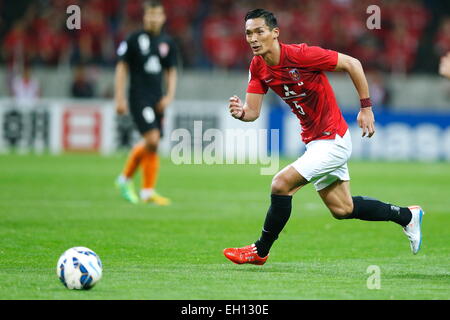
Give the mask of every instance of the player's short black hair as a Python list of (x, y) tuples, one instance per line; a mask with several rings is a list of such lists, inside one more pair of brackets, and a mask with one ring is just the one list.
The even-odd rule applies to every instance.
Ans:
[(262, 18), (264, 19), (266, 24), (269, 28), (271, 30), (274, 28), (278, 27), (277, 19), (276, 18), (273, 13), (264, 9), (254, 9), (249, 11), (248, 11), (245, 17), (245, 21), (250, 20), (248, 19)]
[(142, 5), (143, 5), (144, 10), (146, 8), (150, 8), (163, 7), (162, 1), (158, 0), (145, 0)]

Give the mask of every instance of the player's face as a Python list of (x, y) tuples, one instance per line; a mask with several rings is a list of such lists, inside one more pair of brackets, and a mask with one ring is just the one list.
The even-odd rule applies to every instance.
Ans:
[(263, 55), (271, 49), (274, 42), (279, 36), (279, 29), (277, 28), (270, 29), (266, 24), (264, 18), (257, 18), (253, 19), (246, 20), (246, 39), (250, 46), (252, 50), (254, 55)]
[(164, 12), (164, 8), (161, 6), (157, 7), (147, 7), (144, 12), (143, 23), (144, 21), (144, 28), (152, 32), (159, 32), (161, 29), (166, 20), (166, 17)]

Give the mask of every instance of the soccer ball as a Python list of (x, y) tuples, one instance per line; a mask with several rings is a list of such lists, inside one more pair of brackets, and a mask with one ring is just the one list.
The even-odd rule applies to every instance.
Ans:
[(100, 259), (96, 253), (90, 249), (85, 247), (73, 247), (64, 252), (60, 257), (58, 261), (56, 271), (57, 275), (66, 288), (71, 289), (90, 289), (102, 278), (102, 264)]

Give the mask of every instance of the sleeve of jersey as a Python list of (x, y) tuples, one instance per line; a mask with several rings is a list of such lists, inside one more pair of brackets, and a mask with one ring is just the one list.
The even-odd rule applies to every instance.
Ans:
[(338, 52), (331, 50), (326, 49), (316, 46), (312, 46), (302, 45), (300, 48), (298, 57), (299, 61), (298, 62), (304, 67), (309, 68), (313, 70), (327, 71), (331, 71), (335, 70), (338, 60)]
[(249, 71), (249, 78), (247, 90), (246, 92), (249, 93), (262, 94), (266, 94), (268, 90), (268, 86), (258, 77), (258, 74), (255, 66), (252, 60)]
[(123, 61), (129, 63), (130, 51), (129, 45), (129, 41), (127, 40), (123, 40), (119, 45), (119, 46), (116, 53), (117, 53), (117, 57), (119, 61)]

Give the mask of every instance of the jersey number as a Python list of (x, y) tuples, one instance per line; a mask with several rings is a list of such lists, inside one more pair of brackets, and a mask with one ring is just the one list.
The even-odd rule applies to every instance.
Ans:
[[(307, 94), (303, 93), (298, 95), (297, 92), (294, 91), (289, 89), (288, 85), (284, 85), (284, 91), (285, 89), (284, 95), (285, 93), (285, 98), (283, 99), (289, 99), (289, 97), (294, 96), (293, 98), (299, 96), (304, 96)], [(301, 115), (305, 115), (305, 113), (302, 107), (297, 101), (293, 101), (294, 105), (297, 110)], [(297, 85), (303, 85), (303, 83), (299, 84)]]
[(300, 106), (297, 101), (293, 101), (294, 104), (296, 109), (297, 109), (297, 110), (301, 115), (305, 115), (305, 113), (302, 107), (301, 108), (301, 104)]
[(159, 57), (155, 55), (151, 55), (148, 59), (144, 66), (145, 71), (148, 73), (152, 74), (156, 74), (160, 72), (162, 68)]

